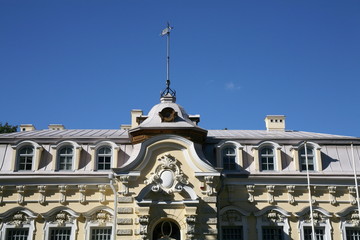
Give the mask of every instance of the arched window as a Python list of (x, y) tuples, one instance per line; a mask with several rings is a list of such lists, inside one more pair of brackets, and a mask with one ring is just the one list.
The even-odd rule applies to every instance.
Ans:
[(22, 171), (30, 171), (32, 170), (34, 155), (34, 147), (29, 145), (26, 145), (19, 150), (18, 159), (17, 170)]
[(235, 170), (237, 169), (236, 158), (236, 152), (234, 147), (227, 147), (222, 150), (223, 170)]
[(305, 147), (303, 146), (299, 151), (300, 169), (301, 171), (305, 171), (307, 170), (306, 165), (306, 156), (307, 154), (308, 166), (308, 170), (310, 171), (314, 171), (315, 169), (315, 158), (314, 149), (311, 147), (307, 146), (305, 152)]
[(66, 171), (73, 170), (73, 163), (74, 151), (72, 146), (67, 145), (67, 146), (62, 147), (59, 151), (58, 158), (58, 170), (61, 171)]
[(290, 239), (289, 234), (290, 227), (288, 218), (292, 215), (290, 213), (278, 207), (269, 206), (253, 214), (257, 217), (257, 227), (258, 239), (271, 239), (288, 240)]
[(111, 147), (107, 146), (102, 146), (104, 147), (100, 147), (97, 152), (97, 170), (110, 170), (111, 168), (112, 156), (112, 152)]
[(269, 147), (263, 147), (260, 151), (260, 160), (261, 170), (264, 171), (271, 171), (275, 170), (275, 156), (273, 148)]

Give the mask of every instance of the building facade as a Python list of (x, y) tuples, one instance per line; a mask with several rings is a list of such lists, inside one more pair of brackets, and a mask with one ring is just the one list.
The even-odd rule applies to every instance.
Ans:
[[(0, 135), (0, 240), (56, 240), (175, 239), (179, 240), (192, 239), (222, 240), (237, 239), (264, 240), (311, 239), (312, 223), (318, 240), (360, 240), (360, 230), (353, 160), (360, 166), (360, 138), (353, 137), (285, 130), (285, 116), (266, 116), (266, 130), (205, 130), (198, 126), (200, 115), (189, 115), (175, 100), (175, 95), (168, 91), (146, 116), (139, 110), (131, 111), (131, 124), (116, 130), (69, 130), (60, 125), (49, 125), (49, 129), (36, 131), (32, 125), (22, 125), (19, 132)], [(310, 193), (308, 189), (307, 167), (310, 181)]]

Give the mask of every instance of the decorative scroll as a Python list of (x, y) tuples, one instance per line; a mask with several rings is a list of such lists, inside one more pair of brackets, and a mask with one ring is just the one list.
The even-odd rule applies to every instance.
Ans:
[(23, 203), (24, 205), (24, 194), (25, 186), (23, 185), (18, 185), (20, 186), (16, 186), (17, 191), (18, 195), (18, 199), (17, 200), (18, 204), (22, 205)]
[(119, 191), (119, 193), (125, 196), (129, 194), (129, 190), (128, 186), (129, 180), (129, 176), (121, 176), (120, 175), (119, 180), (121, 184), (121, 191)]
[(267, 185), (266, 187), (268, 194), (268, 203), (274, 203), (274, 194), (273, 196), (275, 186), (273, 185)]
[(295, 199), (293, 194), (294, 194), (295, 189), (295, 185), (289, 185), (287, 186), (286, 186), (288, 193), (288, 203), (294, 205), (295, 203)]
[(330, 202), (332, 205), (336, 205), (337, 204), (336, 195), (335, 197), (336, 191), (336, 186), (328, 186), (328, 188), (330, 196)]
[(190, 215), (186, 217), (187, 229), (187, 230), (186, 234), (188, 239), (193, 239), (195, 234), (195, 230), (196, 216), (194, 215)]
[[(321, 223), (326, 223), (326, 220), (329, 218), (323, 214), (322, 213), (317, 211), (313, 211), (313, 217), (314, 225), (317, 225)], [(311, 218), (310, 214), (311, 213), (307, 214), (304, 220), (307, 223), (311, 223)]]
[(39, 185), (38, 188), (40, 194), (39, 201), (38, 199), (39, 204), (44, 205), (46, 202), (46, 190), (47, 186), (45, 185)]
[(80, 197), (80, 202), (81, 204), (85, 204), (86, 202), (86, 191), (87, 185), (83, 184), (78, 186), (79, 187)]
[(204, 189), (206, 189), (202, 191), (203, 194), (207, 194), (209, 196), (213, 195), (217, 192), (216, 191), (213, 185), (214, 185), (214, 176), (205, 176), (204, 179), (204, 183), (203, 181)]
[(66, 197), (67, 185), (59, 185), (60, 199), (60, 203), (62, 204), (66, 204)]
[(252, 203), (253, 201), (254, 203), (254, 193), (255, 185), (248, 185), (246, 186), (249, 197), (248, 196), (248, 201)]
[(100, 203), (105, 203), (106, 201), (106, 193), (105, 195), (106, 189), (106, 185), (98, 185), (98, 187), (100, 194)]
[(4, 186), (0, 186), (0, 206), (3, 202), (3, 196)]
[(286, 216), (285, 216), (277, 211), (273, 210), (270, 210), (265, 216), (264, 214), (263, 220), (271, 224), (278, 225), (278, 223), (285, 223), (286, 219), (287, 220)]
[(350, 202), (352, 205), (356, 205), (357, 204), (356, 197), (356, 187), (354, 186), (350, 186), (348, 187), (350, 198)]
[(220, 219), (224, 222), (228, 222), (226, 223), (230, 226), (232, 226), (236, 225), (237, 222), (241, 222), (242, 220), (242, 219), (238, 212), (234, 210), (228, 210), (222, 215), (222, 219)]
[[(145, 184), (152, 184), (152, 188), (151, 188), (153, 192), (159, 192), (160, 190), (168, 194), (172, 194), (175, 192), (180, 192), (184, 189), (182, 188), (189, 183), (187, 178), (180, 169), (177, 165), (177, 160), (173, 156), (169, 154), (165, 154), (165, 155), (158, 159), (158, 161), (161, 161), (161, 164), (156, 168), (155, 173), (152, 174), (149, 179), (145, 181)], [(208, 181), (212, 181), (210, 178)]]

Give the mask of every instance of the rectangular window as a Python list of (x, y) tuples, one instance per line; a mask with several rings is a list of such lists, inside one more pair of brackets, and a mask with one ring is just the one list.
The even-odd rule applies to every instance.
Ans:
[(243, 240), (243, 230), (242, 226), (239, 226), (235, 227), (222, 227), (222, 240)]
[(51, 228), (50, 231), (50, 236), (49, 240), (70, 240), (71, 234), (71, 228)]
[(91, 228), (91, 235), (90, 239), (93, 240), (110, 240), (111, 238), (111, 234), (112, 230), (111, 227), (106, 227), (102, 228)]
[(346, 228), (346, 240), (360, 240), (360, 229), (358, 228)]
[(111, 157), (109, 156), (99, 156), (98, 159), (98, 170), (110, 170), (111, 168)]
[(262, 240), (283, 240), (283, 231), (282, 227), (263, 227), (262, 230)]
[(26, 240), (28, 239), (29, 229), (27, 228), (8, 228), (6, 232), (6, 240)]
[[(316, 240), (325, 240), (325, 233), (324, 228), (315, 228), (315, 234)], [(310, 227), (304, 227), (304, 240), (312, 240), (312, 228)]]

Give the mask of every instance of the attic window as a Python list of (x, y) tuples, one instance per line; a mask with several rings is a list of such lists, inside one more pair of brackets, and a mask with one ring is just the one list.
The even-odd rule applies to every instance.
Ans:
[(174, 112), (176, 111), (172, 108), (168, 107), (166, 108), (165, 108), (160, 112), (159, 113), (160, 119), (161, 117), (162, 122), (174, 122), (177, 116), (177, 112)]

